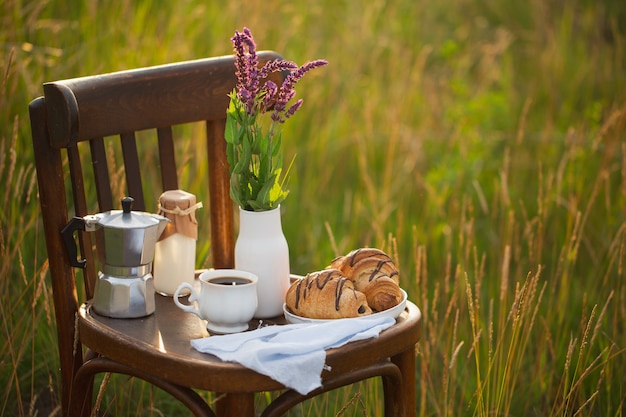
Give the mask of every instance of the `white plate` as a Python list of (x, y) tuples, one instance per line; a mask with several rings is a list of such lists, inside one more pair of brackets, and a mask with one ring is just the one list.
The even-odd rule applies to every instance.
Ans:
[[(388, 317), (397, 318), (402, 312), (405, 308), (407, 300), (407, 293), (401, 289), (402, 295), (403, 293), (403, 298), (399, 304), (387, 310), (370, 315), (364, 316), (358, 318), (375, 317)], [(336, 319), (313, 319), (304, 317), (291, 313), (287, 308), (285, 303), (283, 306), (284, 315), (287, 322), (291, 324), (306, 323), (319, 323), (331, 321)]]

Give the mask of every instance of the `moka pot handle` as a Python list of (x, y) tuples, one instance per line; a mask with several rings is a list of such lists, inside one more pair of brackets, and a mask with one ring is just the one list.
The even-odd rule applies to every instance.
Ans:
[(70, 265), (76, 268), (84, 269), (86, 266), (86, 259), (78, 259), (78, 251), (74, 235), (74, 231), (86, 231), (86, 223), (84, 219), (80, 217), (73, 217), (66, 226), (62, 229), (61, 233)]

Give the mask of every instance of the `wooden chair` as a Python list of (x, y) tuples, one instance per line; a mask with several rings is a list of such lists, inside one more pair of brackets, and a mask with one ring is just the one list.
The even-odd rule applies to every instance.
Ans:
[[(232, 268), (234, 264), (233, 204), (230, 199), (224, 136), (227, 95), (235, 86), (234, 59), (229, 56), (192, 61), (48, 83), (43, 86), (44, 96), (32, 101), (29, 108), (42, 214), (54, 297), (61, 373), (63, 415), (89, 415), (92, 405), (94, 375), (104, 372), (121, 373), (141, 378), (170, 393), (198, 416), (254, 416), (254, 392), (285, 390), (264, 412), (263, 416), (279, 416), (301, 401), (329, 390), (375, 376), (383, 376), (386, 415), (415, 415), (415, 345), (419, 338), (420, 311), (410, 301), (397, 323), (375, 340), (354, 343), (327, 352), (327, 362), (332, 369), (323, 373), (323, 387), (304, 397), (266, 377), (234, 363), (226, 363), (191, 348), (188, 340), (209, 335), (199, 319), (176, 308), (171, 299), (157, 295), (155, 314), (141, 319), (110, 319), (93, 313), (90, 302), (97, 274), (92, 240), (87, 232), (79, 235), (80, 254), (88, 261), (84, 276), (85, 300), (79, 300), (76, 274), (69, 262), (60, 232), (72, 214), (82, 216), (95, 213), (91, 188), (94, 183), (98, 213), (118, 208), (113, 189), (119, 185), (107, 164), (110, 142), (120, 140), (127, 194), (135, 199), (134, 210), (146, 210), (142, 164), (160, 168), (161, 184), (159, 192), (148, 197), (156, 201), (161, 191), (179, 188), (173, 126), (206, 121), (206, 154), (196, 156), (208, 160), (208, 204), (213, 268)], [(140, 142), (144, 136), (135, 132), (154, 129), (158, 140), (158, 161), (142, 159)], [(207, 390), (219, 393), (215, 413), (193, 389)], [(261, 63), (280, 57), (275, 52), (259, 53)], [(83, 166), (85, 158), (91, 159), (91, 168)], [(92, 171), (93, 179), (84, 178)]]

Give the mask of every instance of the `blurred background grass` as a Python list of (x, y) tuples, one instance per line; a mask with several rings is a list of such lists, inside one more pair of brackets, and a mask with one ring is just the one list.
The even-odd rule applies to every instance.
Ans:
[[(472, 0), (270, 1), (80, 1), (4, 0), (0, 6), (2, 90), (0, 97), (0, 326), (0, 415), (58, 415), (59, 388), (54, 323), (26, 108), (46, 81), (231, 53), (230, 39), (235, 29), (251, 28), (260, 49), (272, 49), (300, 64), (317, 57), (329, 60), (329, 66), (304, 78), (297, 92), (306, 104), (284, 130), (285, 159), (296, 156), (289, 197), (283, 205), (283, 227), (290, 245), (293, 272), (302, 273), (324, 267), (334, 256), (361, 246), (378, 246), (393, 253), (402, 271), (401, 283), (424, 314), (423, 338), (417, 350), (418, 412), (420, 416), (496, 415), (623, 416), (626, 392), (626, 283), (626, 3), (615, 0), (526, 1)], [(166, 396), (137, 381), (119, 378), (110, 385), (100, 412), (111, 415), (184, 415)], [(369, 382), (304, 405), (292, 415), (381, 415), (380, 386)], [(193, 192), (202, 164), (185, 173)], [(204, 264), (209, 242), (200, 237), (198, 264)], [(190, 132), (189, 150), (193, 151), (195, 132)]]

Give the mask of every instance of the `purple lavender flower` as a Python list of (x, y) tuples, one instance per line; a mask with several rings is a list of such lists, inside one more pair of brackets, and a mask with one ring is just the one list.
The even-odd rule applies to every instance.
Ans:
[(279, 121), (282, 123), (289, 117), (293, 115), (300, 107), (302, 103), (301, 103), (295, 108), (287, 110), (289, 114), (282, 114), (285, 110), (289, 101), (296, 95), (295, 86), (300, 79), (309, 71), (315, 68), (322, 66), (327, 65), (327, 61), (323, 60), (316, 60), (314, 61), (310, 61), (288, 75), (281, 86), (274, 108), (274, 113), (278, 113), (272, 116), (272, 120)]
[(303, 100), (302, 99), (298, 99), (285, 113), (285, 120), (292, 116), (302, 105), (303, 104)]
[(246, 107), (248, 114), (252, 114), (254, 110), (254, 99), (258, 93), (259, 89), (258, 66), (258, 58), (256, 52), (256, 46), (251, 33), (248, 28), (244, 28), (243, 33), (235, 31), (235, 35), (231, 38), (235, 52), (235, 62), (237, 81), (237, 94)]
[(271, 73), (286, 70), (290, 71), (294, 70), (298, 68), (297, 64), (293, 62), (285, 60), (279, 60), (275, 59), (277, 60), (272, 60), (266, 63), (259, 73), (259, 78), (267, 78)]
[[(273, 106), (272, 120), (282, 123), (296, 112), (302, 106), (300, 101), (287, 109), (288, 102), (296, 95), (295, 86), (305, 73), (317, 67), (328, 64), (325, 60), (317, 60), (309, 62), (299, 68), (294, 62), (283, 60), (274, 60), (267, 63), (259, 70), (255, 44), (253, 36), (248, 28), (244, 28), (243, 32), (235, 31), (235, 35), (231, 38), (236, 56), (235, 61), (237, 81), (237, 95), (246, 108), (247, 114), (252, 115), (265, 112)], [(266, 79), (272, 72), (289, 70), (290, 73), (278, 90), (275, 83), (268, 81), (261, 88), (261, 80)]]
[[(272, 120), (282, 123), (296, 112), (302, 106), (301, 102), (287, 108), (288, 102), (296, 95), (295, 84), (310, 70), (328, 63), (324, 60), (317, 60), (309, 62), (299, 68), (295, 63), (285, 60), (274, 60), (267, 62), (259, 71), (258, 66), (258, 57), (256, 51), (256, 46), (253, 36), (248, 28), (244, 28), (242, 32), (235, 31), (235, 35), (231, 38), (236, 57), (235, 62), (237, 81), (237, 95), (245, 107), (247, 114), (252, 115), (268, 111), (273, 105)], [(274, 82), (268, 81), (261, 88), (261, 81), (267, 78), (271, 73), (284, 70), (291, 71), (279, 89)], [(263, 100), (258, 100), (261, 96)]]
[(275, 96), (278, 90), (277, 86), (272, 80), (267, 80), (264, 86), (265, 93), (261, 107), (260, 112), (264, 113), (271, 107), (275, 99)]

